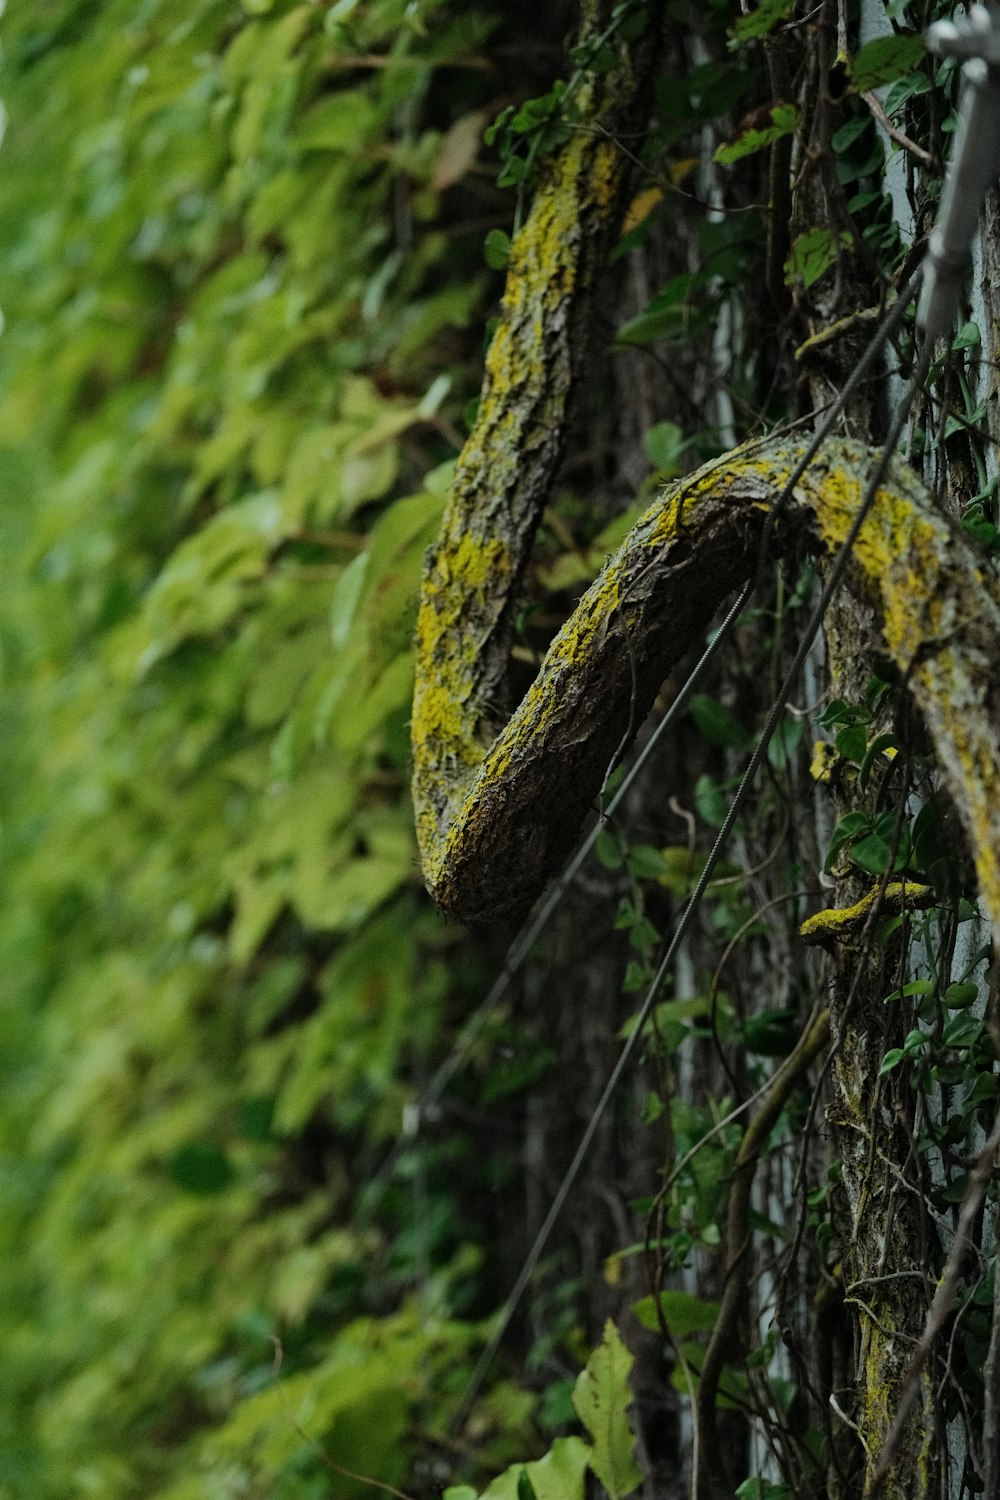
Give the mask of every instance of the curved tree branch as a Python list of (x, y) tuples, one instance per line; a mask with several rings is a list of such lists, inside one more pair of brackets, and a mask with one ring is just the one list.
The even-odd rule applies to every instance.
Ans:
[[(613, 69), (576, 75), (566, 143), (548, 165), (525, 225), (514, 241), (499, 325), (491, 345), (477, 423), (460, 457), (438, 540), (427, 554), (418, 619), (412, 732), (417, 833), (427, 887), (445, 910), (470, 923), (517, 917), (566, 859), (621, 740), (641, 724), (663, 679), (700, 635), (725, 597), (756, 570), (767, 515), (781, 499), (779, 527), (803, 534), (827, 553), (838, 548), (849, 530), (873, 455), (855, 443), (829, 441), (786, 499), (783, 490), (804, 447), (780, 439), (737, 450), (676, 485), (644, 515), (556, 637), (529, 692), (506, 724), (505, 687), (517, 590), (538, 521), (563, 452), (574, 388), (584, 360), (593, 289), (621, 215), (629, 174), (614, 137), (642, 125), (659, 28), (654, 20), (637, 43), (620, 40), (612, 0), (582, 0), (580, 43), (586, 48), (614, 48)], [(987, 910), (1000, 930), (1000, 770), (996, 727), (1000, 721), (1000, 597), (995, 576), (902, 463), (893, 465), (855, 548), (854, 586), (868, 596), (882, 621), (887, 651), (903, 674), (924, 716), (970, 838)]]
[[(462, 921), (478, 922), (516, 916), (566, 858), (624, 733), (642, 722), (663, 679), (697, 639), (724, 598), (751, 575), (756, 565), (766, 516), (779, 497), (802, 447), (778, 440), (733, 452), (679, 483), (645, 513), (553, 641), (534, 683), (509, 721), (488, 747), (478, 748), (481, 719), (474, 700), (454, 691), (429, 641), (464, 631), (469, 592), (457, 568), (442, 594), (442, 547), (424, 591), (414, 721), (414, 785), (424, 874), (434, 899)], [(920, 708), (967, 831), (987, 912), (1000, 931), (1000, 585), (970, 539), (943, 516), (916, 477), (899, 461), (877, 498), (855, 549), (852, 583), (880, 616), (885, 646)], [(873, 455), (861, 445), (840, 440), (827, 444), (794, 489), (780, 526), (801, 532), (830, 553), (848, 532)], [(443, 737), (426, 707), (432, 700), (450, 729)], [(456, 740), (467, 749), (463, 758), (453, 753)]]

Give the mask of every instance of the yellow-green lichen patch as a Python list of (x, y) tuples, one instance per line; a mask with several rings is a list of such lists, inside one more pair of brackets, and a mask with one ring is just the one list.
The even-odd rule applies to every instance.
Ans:
[[(968, 664), (953, 650), (944, 650), (914, 673), (914, 684), (921, 697), (928, 726), (938, 746), (944, 772), (965, 818), (982, 899), (995, 930), (1000, 931), (1000, 750), (996, 725), (984, 717), (981, 696), (969, 675)], [(996, 669), (989, 663), (983, 663), (984, 673)]]
[[(892, 484), (880, 488), (854, 546), (854, 559), (881, 595), (885, 639), (898, 663), (908, 664), (927, 641), (928, 633), (942, 630), (948, 603), (938, 585), (947, 550), (948, 531), (942, 520), (926, 512), (927, 499), (911, 476), (898, 469), (892, 474)], [(819, 533), (829, 552), (837, 550), (847, 537), (862, 500), (865, 477), (853, 445), (825, 466), (821, 484), (814, 489), (807, 474), (801, 488), (816, 514)]]
[(618, 188), (621, 176), (620, 148), (613, 141), (601, 141), (595, 150), (590, 179), (592, 205), (606, 213), (612, 210), (617, 201)]
[(847, 908), (831, 908), (815, 914), (804, 921), (799, 930), (803, 941), (810, 944), (820, 944), (852, 938), (861, 935), (877, 900), (880, 918), (897, 915), (906, 910), (928, 909), (936, 900), (932, 886), (911, 882), (889, 882), (879, 898), (881, 886), (876, 886), (857, 902)]
[(492, 601), (504, 589), (511, 572), (509, 550), (503, 540), (496, 536), (484, 537), (465, 529), (447, 553), (439, 557), (439, 567), (442, 578), (454, 592), (455, 601), (460, 596), (464, 609), (469, 593), (487, 592)]
[[(419, 676), (414, 706), (415, 793), (425, 870), (461, 911), (465, 872), (499, 857), (501, 842), (534, 841), (524, 880), (546, 870), (548, 827), (560, 820), (568, 764), (589, 799), (600, 779), (599, 757), (611, 754), (631, 715), (628, 684), (641, 658), (647, 687), (659, 663), (691, 644), (668, 632), (699, 631), (705, 599), (737, 586), (757, 565), (763, 513), (779, 501), (803, 448), (780, 440), (728, 454), (677, 485), (647, 511), (552, 643), (538, 677), (506, 728), (485, 748), (492, 731), (483, 707), (505, 663), (499, 629), (530, 529), (511, 527), (508, 509), (516, 500), (491, 488), (484, 467), (488, 444), (468, 460), (479, 472), (479, 491), (456, 493), (427, 573), (418, 627)], [(880, 607), (888, 649), (919, 704), (973, 844), (983, 896), (993, 921), (1000, 927), (1000, 770), (991, 688), (1000, 651), (1000, 596), (962, 537), (954, 535), (914, 476), (896, 465), (879, 492), (856, 545), (855, 558), (866, 601)], [(873, 455), (856, 444), (831, 442), (795, 487), (787, 512), (807, 510), (829, 553), (843, 544), (859, 507)], [(816, 914), (802, 926), (808, 943), (851, 939), (869, 919), (875, 892), (850, 908)], [(882, 898), (884, 913), (933, 904), (933, 892), (912, 882), (892, 882)], [(530, 787), (530, 827), (518, 827), (518, 808)], [(475, 893), (468, 910), (488, 916), (490, 906)], [(515, 881), (522, 869), (508, 847), (505, 856)], [(492, 664), (484, 678), (483, 653), (492, 646)], [(505, 476), (513, 459), (508, 451), (500, 468)], [(504, 444), (520, 442), (506, 426)]]

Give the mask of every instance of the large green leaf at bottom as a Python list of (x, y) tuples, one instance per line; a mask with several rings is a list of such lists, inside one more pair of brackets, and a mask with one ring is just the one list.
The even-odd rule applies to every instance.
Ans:
[(613, 1322), (609, 1319), (605, 1326), (602, 1343), (592, 1354), (576, 1383), (572, 1399), (577, 1414), (592, 1437), (594, 1446), (589, 1458), (590, 1466), (613, 1500), (622, 1500), (641, 1483), (642, 1475), (635, 1458), (635, 1439), (625, 1414), (632, 1398), (627, 1378), (633, 1362)]

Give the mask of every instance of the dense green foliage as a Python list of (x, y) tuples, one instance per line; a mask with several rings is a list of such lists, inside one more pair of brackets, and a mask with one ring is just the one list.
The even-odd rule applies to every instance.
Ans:
[[(261, 1494), (323, 1493), (330, 1477), (309, 1442), (329, 1438), (342, 1465), (394, 1482), (407, 1473), (401, 1437), (418, 1410), (431, 1423), (467, 1334), (448, 1320), (462, 1243), (451, 1223), (428, 1248), (386, 1243), (351, 1212), (355, 1188), (398, 1130), (402, 1079), (428, 1044), (448, 990), (440, 924), (416, 902), (413, 839), (405, 796), (412, 598), (422, 553), (438, 518), (456, 417), (477, 379), (484, 286), (480, 228), (469, 236), (446, 192), (472, 165), (482, 127), (484, 13), (425, 0), (364, 5), (115, 3), (93, 9), (67, 2), (24, 6), (6, 22), (6, 97), (10, 118), (0, 210), (7, 325), (2, 357), (3, 917), (0, 935), (4, 1028), (0, 1493), (20, 1496)], [(407, 1294), (418, 1249), (436, 1268), (419, 1305)]]

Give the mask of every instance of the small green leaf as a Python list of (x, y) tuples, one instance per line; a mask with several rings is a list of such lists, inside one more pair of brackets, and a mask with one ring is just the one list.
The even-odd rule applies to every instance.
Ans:
[(824, 867), (825, 872), (831, 872), (841, 851), (849, 841), (870, 828), (871, 824), (867, 815), (859, 810), (848, 812), (840, 821), (832, 836)]
[(850, 858), (858, 867), (873, 875), (882, 875), (888, 869), (890, 856), (890, 844), (876, 833), (872, 832), (855, 841), (850, 852)]
[(866, 789), (872, 768), (880, 755), (884, 755), (889, 750), (897, 751), (900, 747), (896, 734), (890, 730), (878, 735), (865, 750), (861, 759), (858, 780), (858, 784), (861, 791)]
[(970, 348), (978, 348), (981, 344), (981, 334), (977, 324), (972, 321), (963, 324), (952, 341), (951, 348), (954, 353)]
[(630, 994), (644, 988), (651, 978), (650, 972), (647, 964), (641, 960), (632, 958), (628, 961), (622, 983), (622, 992)]
[(886, 996), (883, 1003), (889, 1003), (897, 1001), (902, 998), (926, 996), (934, 992), (934, 984), (928, 980), (914, 980), (906, 983), (899, 989), (895, 990)]
[(863, 93), (895, 80), (912, 71), (926, 54), (924, 40), (918, 35), (897, 33), (874, 38), (863, 46), (847, 70), (855, 93)]
[(753, 1475), (741, 1483), (735, 1491), (735, 1500), (790, 1500), (792, 1492), (784, 1481), (771, 1481)]
[(805, 289), (811, 288), (836, 261), (841, 249), (850, 245), (851, 237), (848, 231), (835, 232), (831, 229), (816, 227), (798, 236), (792, 243), (790, 254), (784, 264), (784, 285), (791, 286), (800, 279)]
[(330, 636), (334, 651), (341, 652), (346, 645), (362, 593), (369, 561), (369, 553), (363, 552), (349, 562), (340, 574), (334, 587), (330, 610)]
[[(697, 1332), (711, 1332), (718, 1318), (719, 1306), (717, 1302), (705, 1301), (687, 1292), (673, 1290), (659, 1293), (659, 1307), (663, 1321), (676, 1339), (684, 1339)], [(648, 1295), (635, 1303), (632, 1309), (639, 1322), (644, 1326), (658, 1332), (661, 1326), (657, 1313), (657, 1299)]]
[(850, 724), (841, 729), (836, 735), (835, 743), (838, 753), (846, 759), (858, 765), (864, 758), (867, 746), (867, 736), (864, 726), (859, 724)]
[(602, 828), (598, 835), (595, 845), (595, 854), (600, 864), (605, 868), (613, 871), (621, 869), (625, 862), (625, 854), (620, 839), (610, 828)]
[(838, 156), (844, 153), (871, 128), (871, 117), (866, 114), (859, 114), (848, 120), (834, 132), (831, 138), (831, 147)]
[(706, 321), (708, 315), (704, 307), (694, 300), (696, 277), (690, 273), (674, 277), (651, 299), (642, 312), (622, 325), (615, 338), (618, 344), (640, 344), (657, 340), (668, 340), (688, 337)]
[(487, 234), (484, 243), (483, 252), (486, 263), (491, 269), (499, 271), (505, 269), (508, 263), (511, 249), (511, 237), (501, 229), (495, 228)]
[(886, 1053), (881, 1063), (878, 1072), (881, 1077), (895, 1068), (903, 1060), (904, 1054), (903, 1050), (899, 1048), (893, 1048)]
[(646, 844), (638, 844), (630, 850), (627, 857), (627, 865), (632, 874), (641, 879), (658, 879), (663, 875), (669, 873), (670, 868), (661, 851), (653, 846)]
[(619, 902), (617, 913), (613, 925), (615, 930), (629, 930), (638, 919), (638, 914), (632, 901), (624, 896)]
[(831, 701), (820, 716), (819, 722), (823, 727), (832, 728), (837, 726), (869, 722), (870, 714), (866, 709), (858, 705), (848, 703), (842, 699), (838, 698)]
[(880, 814), (875, 820), (870, 832), (853, 843), (850, 850), (850, 858), (860, 868), (874, 875), (880, 875), (888, 870), (892, 859), (891, 872), (895, 873), (905, 868), (910, 858), (911, 844), (908, 828), (904, 825), (897, 829), (898, 819), (896, 812), (891, 810)]
[(697, 780), (694, 793), (694, 800), (696, 811), (710, 826), (721, 828), (727, 815), (728, 807), (727, 800), (721, 787), (708, 774), (702, 774)]
[(520, 1484), (524, 1471), (523, 1463), (516, 1463), (495, 1478), (483, 1493), (481, 1500), (521, 1500)]
[(625, 323), (619, 330), (615, 340), (620, 344), (641, 344), (659, 341), (671, 341), (686, 338), (690, 330), (690, 322), (687, 309), (681, 306), (662, 309), (656, 312), (641, 314)]
[(968, 1112), (984, 1103), (991, 1102), (996, 1099), (998, 1091), (998, 1081), (991, 1073), (980, 1073), (965, 1100), (965, 1107)]
[(682, 431), (676, 423), (669, 421), (664, 421), (653, 426), (645, 435), (644, 446), (648, 458), (653, 467), (662, 473), (666, 471), (672, 476), (680, 472), (680, 464), (685, 445)]
[(640, 916), (631, 926), (629, 938), (630, 945), (638, 949), (650, 948), (655, 946), (659, 943), (661, 935), (657, 929), (647, 918)]
[(712, 744), (729, 748), (745, 748), (750, 738), (749, 733), (731, 711), (716, 699), (704, 694), (693, 694), (689, 708), (701, 735)]
[(737, 45), (766, 35), (791, 14), (794, 8), (795, 0), (763, 0), (753, 12), (737, 20), (732, 27), (732, 35)]
[(942, 1033), (941, 1040), (944, 1046), (958, 1048), (972, 1045), (979, 1037), (983, 1028), (983, 1022), (976, 1016), (960, 1013), (947, 1022)]
[(794, 753), (801, 741), (804, 729), (803, 719), (787, 714), (779, 721), (766, 749), (768, 762), (775, 770), (781, 771), (791, 763)]
[(627, 1409), (633, 1397), (627, 1379), (633, 1361), (613, 1322), (609, 1319), (605, 1326), (602, 1343), (591, 1355), (575, 1386), (573, 1404), (578, 1416), (592, 1438), (594, 1446), (589, 1455), (589, 1465), (613, 1500), (623, 1500), (642, 1482), (642, 1474), (635, 1460), (635, 1440), (627, 1419)]
[(943, 997), (945, 1006), (952, 1010), (966, 1009), (974, 1003), (979, 993), (979, 986), (971, 982), (957, 982), (949, 985), (946, 989)]
[(772, 106), (770, 112), (771, 124), (762, 128), (751, 128), (731, 142), (721, 144), (714, 153), (713, 160), (724, 165), (730, 165), (769, 146), (780, 139), (794, 133), (799, 121), (799, 111), (796, 105), (783, 103)]
[(591, 1448), (578, 1436), (556, 1438), (550, 1451), (541, 1459), (525, 1465), (525, 1473), (537, 1500), (583, 1500), (586, 1470), (591, 1454)]

